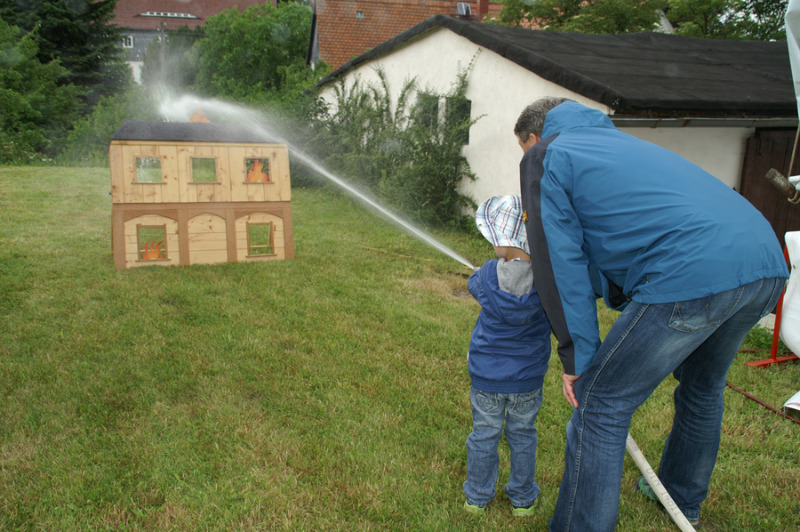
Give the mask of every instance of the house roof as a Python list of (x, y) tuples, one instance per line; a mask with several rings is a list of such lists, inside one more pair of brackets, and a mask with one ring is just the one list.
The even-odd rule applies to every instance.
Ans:
[(648, 116), (705, 115), (719, 117), (745, 117), (756, 116), (797, 117), (797, 107), (786, 42), (739, 41), (690, 38), (652, 32), (611, 35), (601, 35), (533, 30), (469, 22), (439, 15), (429, 18), (346, 63), (319, 83), (320, 87), (335, 80), (361, 64), (387, 55), (399, 48), (436, 30), (447, 29), (558, 85), (611, 107), (617, 115)]
[[(498, 3), (485, 1), (479, 6), (478, 0), (370, 0), (317, 0), (315, 4), (316, 14), (316, 28), (320, 59), (336, 68), (354, 57), (366, 52), (407, 29), (435, 15), (460, 16), (466, 19), (477, 19), (481, 15), (480, 11), (486, 10), (490, 15), (499, 13), (502, 5)], [(459, 15), (458, 3), (469, 5), (469, 15)]]
[(197, 122), (159, 122), (137, 121), (126, 121), (111, 135), (111, 140), (129, 140), (175, 142), (194, 142), (250, 144), (267, 144), (280, 143), (268, 136), (251, 130), (247, 128), (229, 124), (221, 124)]
[[(162, 22), (166, 24), (165, 29), (174, 30), (185, 25), (193, 29), (204, 24), (208, 18), (228, 9), (237, 8), (242, 11), (252, 6), (267, 3), (262, 0), (118, 0), (115, 10), (115, 17), (111, 22), (121, 27), (138, 30), (145, 29), (158, 29)], [(276, 4), (274, 0), (268, 3)]]

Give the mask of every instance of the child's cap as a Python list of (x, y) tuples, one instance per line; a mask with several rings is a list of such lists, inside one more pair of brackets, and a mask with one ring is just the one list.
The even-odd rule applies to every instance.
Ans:
[(480, 204), (475, 215), (476, 224), (481, 233), (493, 246), (504, 247), (513, 247), (521, 249), (530, 255), (527, 233), (523, 219), (523, 213), (520, 195), (514, 195), (504, 195), (491, 197)]

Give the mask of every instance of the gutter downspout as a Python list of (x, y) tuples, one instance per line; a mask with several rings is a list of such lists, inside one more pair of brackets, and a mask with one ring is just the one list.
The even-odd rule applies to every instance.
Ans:
[(696, 117), (674, 118), (651, 118), (629, 117), (610, 115), (609, 117), (616, 127), (664, 128), (699, 127), (771, 128), (798, 128), (798, 117), (770, 117), (738, 118), (712, 118)]

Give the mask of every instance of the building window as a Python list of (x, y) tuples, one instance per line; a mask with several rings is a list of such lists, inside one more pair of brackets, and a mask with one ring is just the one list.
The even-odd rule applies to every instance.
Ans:
[(429, 129), (433, 132), (438, 131), (439, 117), (439, 96), (427, 93), (420, 93), (417, 100), (415, 114), (417, 123)]
[(209, 183), (214, 184), (218, 183), (216, 171), (216, 159), (212, 157), (192, 157), (191, 182), (199, 184)]
[(125, 48), (133, 48), (134, 46), (134, 39), (132, 35), (123, 35), (122, 40), (122, 47)]
[(142, 261), (163, 260), (167, 260), (166, 233), (166, 225), (137, 225), (137, 238), (138, 260)]
[(269, 159), (263, 158), (246, 158), (246, 173), (247, 171), (245, 182), (248, 183), (266, 183), (270, 182), (270, 177), (269, 173), (270, 169), (269, 163)]
[(157, 157), (136, 157), (136, 183), (163, 183), (161, 168), (161, 158)]
[(274, 255), (274, 230), (272, 222), (262, 223), (251, 223), (247, 222), (247, 234), (248, 256), (265, 256)]
[(356, 14), (356, 18), (359, 19), (364, 19), (365, 17), (365, 15), (363, 11), (357, 11)]
[(464, 146), (469, 144), (469, 132), (471, 117), (471, 101), (461, 95), (456, 97), (448, 97), (445, 110), (445, 117), (448, 127), (460, 129), (459, 133), (461, 136), (461, 142)]
[(189, 13), (175, 12), (148, 11), (137, 15), (137, 16), (148, 17), (174, 18), (198, 19), (198, 17)]

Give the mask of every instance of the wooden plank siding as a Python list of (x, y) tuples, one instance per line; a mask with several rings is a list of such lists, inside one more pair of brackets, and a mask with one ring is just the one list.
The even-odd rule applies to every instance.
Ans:
[[(116, 268), (123, 268), (146, 265), (175, 265), (208, 264), (237, 261), (280, 260), (294, 257), (291, 223), (291, 192), (288, 147), (278, 144), (249, 144), (243, 143), (122, 140), (112, 140), (109, 150), (112, 208), (112, 249)], [(158, 260), (142, 260), (137, 228), (142, 226), (164, 227), (166, 234), (166, 257)], [(254, 223), (272, 223), (274, 254), (248, 256), (247, 239), (247, 221)], [(137, 182), (137, 161), (141, 158), (160, 159), (161, 182)], [(192, 175), (194, 158), (214, 159), (216, 182), (194, 182)], [(247, 159), (269, 160), (269, 182), (247, 182)]]
[[(789, 170), (796, 131), (792, 129), (759, 129), (747, 141), (741, 180), (740, 193), (747, 199), (765, 216), (772, 226), (781, 244), (785, 245), (785, 232), (800, 230), (800, 205), (790, 203), (785, 195), (766, 180), (765, 175), (770, 168), (774, 168), (786, 176)], [(800, 174), (800, 153), (796, 156), (790, 175)]]
[[(116, 267), (121, 269), (148, 264), (167, 265), (211, 264), (216, 263), (290, 259), (294, 257), (291, 204), (286, 202), (253, 203), (230, 202), (211, 204), (164, 204), (156, 206), (146, 204), (112, 205), (112, 234), (121, 236), (112, 238), (112, 249)], [(137, 229), (139, 225), (156, 226), (165, 225), (167, 236), (167, 256), (165, 260), (153, 261), (141, 261), (138, 254)], [(247, 222), (254, 223), (271, 222), (275, 231), (273, 243), (276, 248), (273, 255), (248, 256), (247, 241)]]

